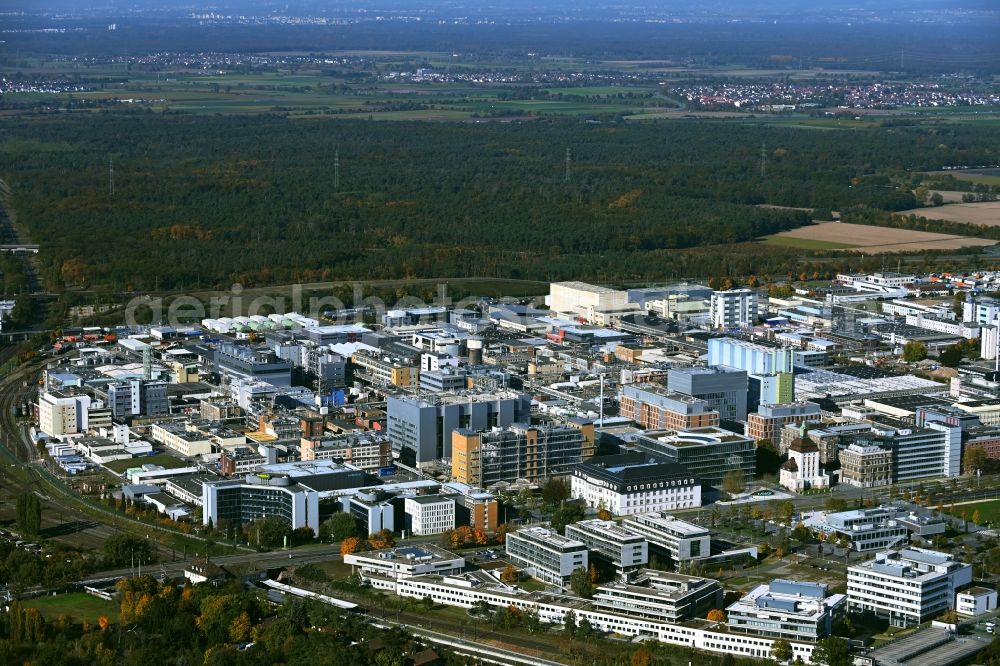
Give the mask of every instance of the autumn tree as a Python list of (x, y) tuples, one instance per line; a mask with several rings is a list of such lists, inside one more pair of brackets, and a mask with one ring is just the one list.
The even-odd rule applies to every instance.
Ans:
[(349, 537), (341, 541), (340, 550), (341, 555), (351, 554), (359, 552), (362, 547), (362, 542), (360, 538), (356, 537)]
[(512, 564), (508, 564), (502, 571), (500, 575), (500, 580), (505, 583), (510, 584), (518, 583), (519, 578), (519, 574)]
[(383, 529), (368, 536), (368, 547), (372, 550), (380, 550), (393, 547), (395, 543), (394, 537), (391, 531), (387, 529)]
[(236, 643), (246, 642), (249, 639), (252, 627), (251, 621), (248, 613), (244, 611), (234, 618), (229, 627), (229, 635), (231, 640)]
[(713, 608), (708, 613), (706, 617), (708, 621), (721, 623), (726, 621), (726, 614), (721, 609)]
[(652, 655), (649, 650), (644, 647), (640, 647), (632, 653), (630, 660), (631, 666), (651, 666), (652, 662)]

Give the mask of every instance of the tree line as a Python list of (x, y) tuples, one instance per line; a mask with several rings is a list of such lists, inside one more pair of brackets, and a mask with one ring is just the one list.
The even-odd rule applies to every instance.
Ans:
[[(907, 170), (980, 162), (1000, 147), (1000, 128), (927, 125), (839, 132), (816, 132), (738, 122), (598, 123), (556, 119), (504, 124), (392, 123), (322, 119), (104, 112), (0, 121), (0, 155), (19, 220), (43, 248), (37, 262), (49, 288), (107, 287), (142, 290), (168, 290), (344, 279), (470, 276), (541, 279), (646, 280), (724, 272), (730, 254), (750, 272), (785, 272), (800, 257), (787, 248), (729, 247), (808, 223), (809, 212), (761, 205), (840, 210), (864, 205), (874, 210), (903, 210), (918, 205), (906, 181)], [(770, 146), (765, 175), (759, 173), (760, 144)], [(340, 156), (339, 188), (334, 186), (334, 156)], [(572, 152), (567, 183), (565, 148)], [(116, 169), (111, 193), (109, 160)]]

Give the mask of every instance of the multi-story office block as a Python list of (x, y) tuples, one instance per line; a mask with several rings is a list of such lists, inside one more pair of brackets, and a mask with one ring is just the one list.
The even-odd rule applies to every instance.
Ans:
[(661, 462), (644, 454), (629, 453), (594, 458), (575, 467), (571, 481), (571, 494), (573, 498), (585, 500), (589, 506), (596, 508), (602, 506), (616, 515), (625, 515), (665, 511), (701, 506), (701, 481), (687, 468), (680, 464)]
[(255, 472), (260, 465), (277, 463), (277, 450), (271, 447), (262, 446), (257, 447), (241, 446), (225, 450), (220, 457), (219, 462), (220, 473), (225, 477), (242, 476)]
[(219, 526), (221, 521), (238, 525), (252, 522), (261, 518), (274, 517), (282, 519), (292, 528), (309, 527), (318, 533), (319, 526), (318, 491), (296, 481), (285, 475), (259, 473), (239, 479), (204, 483), (202, 487), (203, 515), (203, 524)]
[(718, 581), (655, 570), (643, 569), (628, 582), (615, 583), (601, 586), (595, 590), (593, 602), (594, 606), (602, 611), (674, 624), (693, 619), (704, 618), (711, 609), (721, 607), (723, 602), (723, 590)]
[(111, 409), (113, 418), (117, 420), (125, 420), (138, 416), (161, 416), (169, 413), (169, 405), (166, 382), (160, 381), (146, 381), (139, 379), (117, 382), (108, 386), (107, 393), (108, 404)]
[(680, 520), (663, 512), (628, 516), (622, 524), (624, 528), (645, 538), (651, 546), (655, 547), (668, 554), (673, 562), (677, 563), (709, 556), (711, 542), (709, 530), (698, 525)]
[(893, 626), (908, 626), (922, 623), (955, 606), (956, 592), (972, 582), (972, 566), (953, 560), (945, 553), (916, 548), (910, 548), (897, 551), (878, 553), (874, 559), (848, 568), (848, 610), (856, 612), (873, 612), (876, 616), (888, 619)]
[(927, 422), (924, 427), (916, 427), (890, 419), (881, 419), (872, 425), (871, 432), (856, 436), (854, 442), (863, 447), (875, 446), (893, 451), (893, 483), (901, 483), (926, 478), (949, 476), (958, 476), (961, 472), (962, 428), (958, 426), (940, 422)]
[(811, 525), (813, 531), (845, 537), (850, 541), (852, 550), (860, 553), (897, 547), (907, 542), (909, 537), (909, 528), (896, 520), (901, 511), (889, 506), (854, 510), (827, 514), (823, 523)]
[(395, 533), (397, 529), (395, 511), (395, 507), (387, 493), (378, 491), (377, 487), (362, 490), (350, 495), (346, 495), (341, 498), (342, 511), (349, 513), (354, 516), (364, 533), (373, 534), (385, 529)]
[(448, 366), (444, 366), (437, 370), (429, 371), (421, 371), (419, 375), (419, 384), (421, 390), (435, 393), (460, 391), (468, 388), (468, 374), (466, 370)]
[(661, 386), (652, 384), (626, 384), (619, 389), (620, 416), (631, 418), (644, 428), (659, 430), (674, 430), (719, 425), (719, 413), (713, 410), (706, 401), (682, 393), (672, 392)]
[(482, 432), (461, 428), (453, 431), (451, 453), (452, 479), (462, 483), (488, 488), (499, 482), (510, 482), (522, 478), (537, 482), (551, 477), (570, 474), (575, 467), (594, 454), (594, 425), (589, 421), (574, 419), (564, 425), (557, 424), (533, 426), (517, 423), (503, 429), (497, 428)]
[(747, 418), (746, 435), (756, 442), (762, 440), (770, 440), (778, 449), (781, 441), (780, 433), (782, 428), (789, 424), (800, 425), (805, 422), (821, 419), (821, 408), (817, 403), (805, 401), (787, 404), (760, 405), (756, 413), (749, 414)]
[(451, 457), (452, 431), (463, 427), (475, 431), (486, 431), (498, 427), (503, 428), (515, 423), (530, 423), (530, 396), (513, 391), (499, 391), (490, 393), (446, 394), (422, 397), (412, 396), (389, 396), (387, 400), (387, 431), (395, 450), (406, 456), (412, 456), (418, 464)]
[(566, 537), (584, 543), (595, 558), (600, 558), (614, 566), (619, 575), (634, 571), (648, 563), (648, 543), (643, 537), (620, 526), (615, 522), (595, 519), (576, 522), (566, 526)]
[(794, 362), (792, 349), (766, 345), (735, 338), (722, 337), (710, 339), (708, 343), (708, 366), (722, 366), (739, 369), (755, 375), (768, 375), (793, 372)]
[(542, 581), (561, 587), (567, 586), (571, 575), (574, 570), (588, 567), (588, 549), (584, 543), (564, 537), (551, 530), (538, 527), (528, 527), (506, 534), (506, 550), (508, 557), (516, 566), (523, 567), (528, 574)]
[(693, 368), (671, 368), (668, 372), (668, 390), (703, 400), (708, 403), (709, 407), (717, 412), (722, 420), (735, 421), (745, 421), (747, 416), (748, 382), (747, 372), (741, 369), (725, 367)]
[(378, 469), (392, 464), (391, 443), (385, 435), (375, 432), (361, 432), (300, 439), (301, 461), (318, 460), (334, 460), (346, 463), (368, 472), (376, 472)]
[(818, 583), (783, 580), (775, 580), (768, 584), (760, 585), (726, 609), (729, 631), (797, 642), (815, 642), (831, 634), (835, 618), (842, 613), (846, 605), (846, 596), (841, 594), (828, 595), (827, 586)]
[(220, 374), (251, 381), (262, 381), (277, 387), (291, 387), (292, 362), (281, 359), (270, 350), (259, 350), (248, 346), (229, 343), (224, 343), (214, 351), (214, 362), (216, 369)]
[(173, 450), (182, 456), (188, 457), (204, 455), (212, 453), (213, 445), (208, 435), (188, 423), (174, 422), (153, 423), (150, 430), (150, 438), (155, 442), (163, 445)]
[(840, 452), (841, 474), (840, 479), (842, 483), (864, 488), (869, 488), (890, 485), (893, 480), (893, 450), (872, 445), (867, 446), (853, 442)]
[(727, 330), (742, 329), (751, 327), (757, 323), (758, 315), (758, 302), (756, 292), (750, 289), (733, 289), (733, 290), (713, 292), (710, 303), (710, 311), (711, 323), (714, 328)]
[(49, 436), (56, 437), (87, 432), (88, 427), (88, 412), (91, 402), (90, 396), (69, 394), (58, 391), (47, 391), (42, 393), (38, 401), (39, 429)]
[(409, 516), (411, 531), (414, 536), (421, 536), (438, 534), (455, 529), (456, 523), (456, 503), (454, 499), (438, 495), (428, 495), (424, 496), (408, 497), (404, 500), (404, 512)]
[(417, 386), (419, 379), (419, 364), (414, 358), (392, 357), (382, 352), (361, 350), (354, 353), (352, 357), (352, 362), (356, 367), (355, 378), (365, 381), (372, 386), (385, 387), (402, 387)]
[(452, 493), (448, 496), (456, 500), (456, 526), (462, 526), (467, 525), (475, 529), (481, 529), (485, 531), (494, 531), (500, 523), (500, 505), (497, 499), (493, 494), (465, 484), (454, 482), (442, 484), (442, 493)]
[(719, 428), (699, 428), (670, 434), (651, 436), (638, 436), (634, 446), (639, 450), (667, 461), (681, 464), (685, 467), (704, 484), (716, 486), (721, 484), (726, 474), (731, 471), (740, 471), (748, 484), (753, 480), (756, 469), (756, 449), (754, 440)]
[(748, 410), (752, 412), (762, 405), (784, 405), (794, 401), (794, 373), (777, 373), (765, 375), (748, 374)]

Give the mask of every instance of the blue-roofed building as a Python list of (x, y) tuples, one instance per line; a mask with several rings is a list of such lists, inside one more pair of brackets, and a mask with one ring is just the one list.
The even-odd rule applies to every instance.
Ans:
[(748, 634), (797, 642), (814, 642), (831, 634), (834, 622), (846, 609), (846, 596), (842, 594), (829, 595), (825, 584), (777, 579), (770, 583), (760, 585), (727, 608), (727, 621), (731, 632)]

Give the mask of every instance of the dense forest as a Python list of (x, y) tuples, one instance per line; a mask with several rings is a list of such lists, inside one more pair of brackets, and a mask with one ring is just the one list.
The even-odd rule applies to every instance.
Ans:
[[(647, 280), (721, 273), (782, 272), (790, 267), (788, 249), (728, 246), (808, 223), (808, 212), (760, 205), (839, 210), (862, 205), (887, 212), (915, 207), (912, 173), (954, 165), (990, 164), (1000, 155), (1000, 128), (923, 124), (836, 131), (803, 130), (744, 122), (603, 123), (563, 120), (498, 123), (377, 123), (370, 121), (136, 113), (93, 113), (0, 120), (0, 176), (9, 184), (18, 222), (43, 249), (38, 259), (42, 277), (51, 288), (83, 286), (162, 290), (345, 279), (472, 276), (557, 279)], [(339, 156), (339, 187), (335, 186), (335, 155)], [(739, 267), (722, 265), (740, 254)]]

